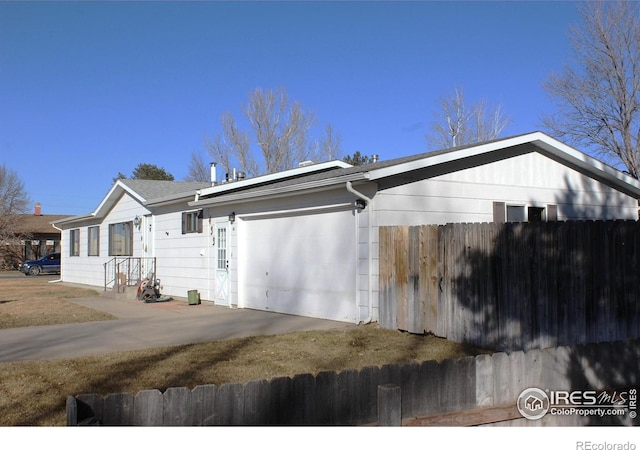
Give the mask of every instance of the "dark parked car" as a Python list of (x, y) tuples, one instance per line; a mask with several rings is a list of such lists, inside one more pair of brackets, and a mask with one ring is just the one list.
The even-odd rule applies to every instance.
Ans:
[(37, 260), (24, 262), (20, 265), (19, 270), (27, 275), (37, 275), (41, 273), (49, 273), (60, 272), (60, 253), (53, 253), (44, 256)]

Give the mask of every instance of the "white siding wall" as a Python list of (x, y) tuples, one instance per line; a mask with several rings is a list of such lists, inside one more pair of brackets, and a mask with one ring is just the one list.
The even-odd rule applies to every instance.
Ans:
[[(142, 217), (150, 212), (137, 201), (125, 193), (113, 207), (106, 218), (101, 222), (87, 222), (77, 226), (69, 226), (64, 228), (62, 232), (61, 262), (62, 266), (62, 279), (66, 282), (78, 283), (96, 286), (104, 286), (104, 263), (114, 258), (109, 253), (109, 224), (133, 221), (136, 216)], [(88, 229), (92, 226), (100, 226), (99, 256), (88, 256)], [(80, 233), (80, 256), (70, 256), (70, 233), (71, 229), (78, 229)], [(133, 232), (133, 256), (142, 256), (142, 250), (141, 231), (134, 227)]]
[(186, 297), (189, 290), (199, 290), (202, 300), (207, 300), (211, 298), (208, 281), (210, 248), (208, 244), (210, 240), (207, 216), (205, 214), (202, 233), (192, 233), (182, 234), (182, 212), (196, 210), (185, 205), (177, 205), (170, 208), (166, 207), (155, 211), (154, 249), (157, 268), (157, 276), (161, 281), (163, 295)]
[(558, 220), (583, 219), (637, 219), (637, 201), (630, 197), (537, 153), (530, 153), (521, 156), (480, 166), (390, 189), (379, 192), (375, 198), (379, 225), (407, 225), (440, 224), (455, 222), (493, 222), (492, 207), (493, 201), (501, 201), (508, 204), (545, 207), (549, 204), (558, 205)]

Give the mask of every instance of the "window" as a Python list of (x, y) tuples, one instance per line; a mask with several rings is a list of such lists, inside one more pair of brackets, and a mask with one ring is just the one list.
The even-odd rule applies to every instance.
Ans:
[(510, 205), (506, 205), (506, 222), (526, 222), (526, 211), (524, 206)]
[(182, 234), (193, 233), (202, 233), (203, 228), (202, 225), (203, 213), (202, 209), (197, 211), (187, 212), (182, 213)]
[(74, 229), (70, 230), (70, 256), (79, 256), (80, 252), (80, 245), (79, 247), (80, 239), (80, 230), (78, 229)]
[(122, 222), (124, 223), (109, 224), (109, 256), (132, 256), (133, 238), (133, 222)]
[(527, 210), (528, 221), (531, 222), (541, 222), (545, 220), (545, 213), (544, 215), (545, 208), (539, 207), (528, 207)]
[(88, 227), (88, 256), (99, 256), (99, 226), (94, 226), (92, 227)]
[(545, 207), (518, 205), (508, 205), (503, 202), (493, 202), (493, 221), (498, 223), (511, 222), (532, 222), (553, 221), (557, 220), (557, 205), (550, 204)]

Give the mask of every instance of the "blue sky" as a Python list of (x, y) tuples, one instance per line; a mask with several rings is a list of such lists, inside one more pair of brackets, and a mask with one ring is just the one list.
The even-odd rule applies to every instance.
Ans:
[(18, 173), (33, 203), (41, 202), (44, 214), (80, 214), (93, 211), (108, 191), (118, 171), (128, 175), (140, 163), (157, 164), (181, 180), (187, 175), (191, 153), (203, 151), (204, 139), (220, 132), (220, 114), (230, 110), (238, 119), (249, 92), (256, 88), (271, 89), (282, 87), (318, 118), (317, 135), (328, 122), (342, 136), (343, 153), (379, 154), (382, 160), (427, 151), (425, 137), (441, 97), (462, 86), (468, 99), (499, 103), (512, 120), (503, 137), (541, 129), (540, 116), (553, 110), (553, 103), (540, 86), (544, 79), (570, 61), (568, 30), (579, 21), (575, 2), (292, 2), (142, 2), (0, 2), (0, 162)]

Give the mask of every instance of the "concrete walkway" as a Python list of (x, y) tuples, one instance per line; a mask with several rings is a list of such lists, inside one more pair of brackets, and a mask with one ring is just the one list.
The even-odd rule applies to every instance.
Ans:
[(58, 325), (26, 327), (0, 330), (0, 362), (48, 359), (57, 359), (148, 348), (207, 342), (249, 336), (281, 334), (298, 331), (353, 328), (353, 324), (245, 309), (231, 309), (204, 302), (199, 305), (189, 305), (185, 299), (177, 299), (164, 303), (149, 303), (121, 298), (115, 299), (105, 296), (70, 300), (78, 304), (115, 315), (117, 320)]

